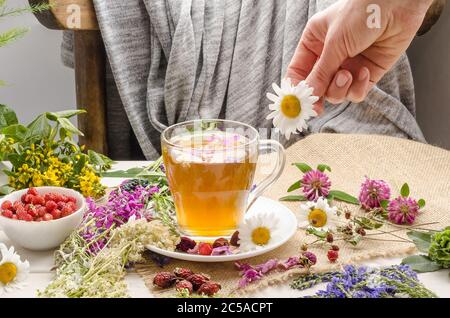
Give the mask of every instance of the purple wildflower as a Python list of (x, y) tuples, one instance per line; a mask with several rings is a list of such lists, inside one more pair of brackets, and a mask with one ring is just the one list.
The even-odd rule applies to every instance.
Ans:
[(252, 282), (256, 281), (262, 278), (263, 276), (261, 273), (253, 269), (249, 269), (244, 272), (241, 279), (238, 284), (240, 288), (246, 287), (248, 285)]
[(314, 253), (306, 251), (302, 253), (301, 258), (299, 261), (301, 262), (303, 266), (308, 267), (310, 267), (316, 264), (317, 262), (317, 257)]
[(389, 220), (397, 224), (413, 224), (416, 218), (419, 213), (419, 205), (416, 200), (410, 198), (406, 198), (401, 196), (389, 202), (388, 209), (388, 213)]
[(229, 246), (223, 246), (221, 247), (213, 248), (211, 255), (212, 256), (229, 255), (233, 254), (232, 253)]
[(381, 201), (385, 200), (389, 200), (391, 192), (389, 185), (385, 181), (381, 180), (373, 180), (365, 177), (365, 181), (362, 183), (359, 198), (362, 207), (366, 210), (370, 210), (375, 208), (379, 208), (381, 205)]
[(319, 170), (313, 170), (304, 174), (302, 180), (303, 191), (306, 198), (310, 201), (316, 201), (320, 197), (327, 197), (329, 194), (331, 183), (327, 175)]
[(285, 270), (287, 270), (291, 268), (300, 264), (300, 258), (296, 256), (292, 256), (294, 257), (290, 257), (287, 261), (279, 263), (279, 267)]

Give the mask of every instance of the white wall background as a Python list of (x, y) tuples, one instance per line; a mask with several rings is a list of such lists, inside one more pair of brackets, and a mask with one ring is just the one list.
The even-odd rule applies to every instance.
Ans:
[[(0, 21), (0, 30), (4, 31), (13, 27), (26, 27), (30, 29), (29, 33), (23, 38), (9, 46), (0, 49), (0, 79), (7, 81), (7, 86), (0, 88), (0, 103), (8, 105), (16, 111), (21, 122), (29, 123), (37, 115), (45, 111), (55, 111), (76, 108), (74, 76), (73, 70), (64, 67), (60, 61), (60, 48), (62, 33), (58, 31), (51, 31), (40, 25), (33, 15), (28, 14), (21, 16), (8, 18)], [(28, 5), (28, 0), (10, 0), (8, 5), (16, 7)]]
[[(28, 122), (41, 112), (48, 110), (54, 111), (73, 108), (76, 106), (74, 76), (73, 70), (64, 67), (60, 61), (60, 52), (61, 32), (48, 30), (41, 26), (31, 14), (0, 21), (0, 30), (5, 30), (14, 26), (25, 26), (30, 28), (29, 34), (24, 38), (8, 47), (0, 49), (0, 79), (8, 81), (8, 86), (0, 89), (0, 103), (7, 104), (17, 112), (21, 121)], [(416, 85), (418, 116), (418, 120), (429, 142), (450, 149), (450, 43), (449, 39), (450, 21), (450, 2), (444, 14), (438, 23), (429, 34), (415, 40), (412, 47), (409, 51)], [(26, 5), (28, 0), (14, 0), (9, 2), (15, 6)]]

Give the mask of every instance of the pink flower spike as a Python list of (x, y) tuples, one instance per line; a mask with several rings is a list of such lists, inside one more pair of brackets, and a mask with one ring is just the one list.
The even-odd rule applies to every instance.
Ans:
[(362, 207), (366, 210), (370, 210), (375, 208), (379, 208), (381, 205), (381, 201), (385, 200), (389, 200), (391, 192), (389, 185), (385, 181), (381, 180), (373, 180), (365, 177), (365, 181), (362, 183), (359, 198)]
[(400, 196), (395, 199), (390, 201), (388, 208), (388, 216), (389, 220), (395, 223), (400, 225), (405, 224), (413, 224), (415, 220), (419, 213), (419, 205), (416, 200)]
[(302, 179), (303, 191), (306, 198), (310, 201), (317, 201), (320, 196), (326, 198), (329, 194), (331, 186), (331, 182), (326, 174), (318, 170), (313, 170), (304, 174)]

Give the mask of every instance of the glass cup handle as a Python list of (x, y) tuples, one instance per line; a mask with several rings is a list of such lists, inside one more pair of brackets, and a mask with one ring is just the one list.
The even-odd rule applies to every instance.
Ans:
[(251, 207), (258, 197), (262, 195), (266, 189), (279, 179), (284, 169), (286, 161), (286, 156), (284, 148), (279, 142), (272, 140), (261, 140), (259, 143), (259, 152), (269, 150), (278, 154), (276, 164), (272, 172), (263, 180), (256, 186), (250, 194), (248, 203), (247, 210)]

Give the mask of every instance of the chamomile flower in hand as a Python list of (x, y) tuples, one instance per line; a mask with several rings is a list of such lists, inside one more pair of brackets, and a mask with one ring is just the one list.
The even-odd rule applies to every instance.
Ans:
[(13, 289), (23, 288), (24, 282), (27, 278), (29, 273), (29, 262), (27, 261), (22, 262), (19, 255), (14, 251), (14, 247), (7, 248), (4, 244), (0, 243), (0, 294), (7, 292)]
[(282, 134), (288, 139), (290, 139), (291, 134), (296, 134), (308, 128), (307, 120), (318, 115), (312, 106), (320, 99), (313, 95), (313, 88), (309, 87), (305, 81), (300, 82), (297, 86), (293, 86), (290, 79), (283, 79), (281, 83), (281, 87), (274, 83), (273, 88), (276, 94), (268, 93), (266, 97), (274, 103), (269, 105), (269, 107), (272, 112), (267, 117), (268, 120), (273, 119), (273, 123), (274, 127), (279, 129)]
[(336, 226), (337, 220), (337, 208), (329, 206), (327, 199), (321, 197), (315, 202), (308, 202), (300, 206), (300, 213), (299, 224), (300, 228), (314, 228), (318, 230), (328, 231)]
[(239, 249), (244, 252), (255, 250), (266, 246), (280, 239), (279, 228), (279, 219), (274, 213), (261, 213), (245, 219), (238, 230), (239, 234)]

